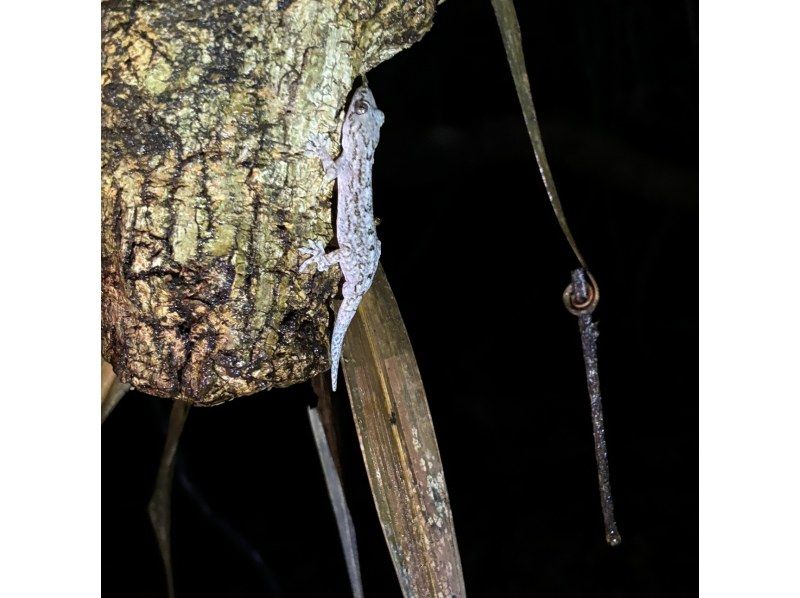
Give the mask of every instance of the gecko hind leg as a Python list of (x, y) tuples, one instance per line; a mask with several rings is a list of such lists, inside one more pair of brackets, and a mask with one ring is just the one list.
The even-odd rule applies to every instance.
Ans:
[(322, 242), (315, 240), (311, 240), (308, 246), (302, 247), (299, 251), (304, 255), (310, 256), (300, 265), (299, 272), (304, 272), (311, 264), (315, 264), (319, 271), (325, 271), (335, 264), (339, 262), (340, 258), (340, 251), (339, 249), (326, 253)]

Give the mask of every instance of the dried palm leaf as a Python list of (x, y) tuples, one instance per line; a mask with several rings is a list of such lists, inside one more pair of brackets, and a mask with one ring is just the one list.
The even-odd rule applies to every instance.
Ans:
[(360, 444), (379, 517), (404, 596), (408, 597), (465, 596), (465, 587), (446, 484), (432, 421), (415, 356), (395, 299), (380, 265), (371, 288), (364, 298), (350, 327), (343, 350), (343, 369)]

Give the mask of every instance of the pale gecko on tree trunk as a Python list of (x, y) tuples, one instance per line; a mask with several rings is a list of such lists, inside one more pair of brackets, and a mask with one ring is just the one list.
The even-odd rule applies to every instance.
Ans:
[(380, 258), (381, 244), (377, 238), (372, 197), (372, 170), (375, 152), (379, 139), (379, 131), (385, 119), (383, 112), (378, 109), (371, 91), (365, 84), (356, 90), (346, 114), (342, 135), (342, 153), (335, 161), (326, 151), (323, 137), (317, 135), (309, 142), (307, 153), (319, 157), (322, 162), (326, 179), (337, 179), (337, 218), (336, 225), (338, 249), (325, 253), (324, 244), (313, 240), (309, 246), (300, 250), (310, 256), (299, 268), (303, 273), (312, 263), (322, 272), (338, 262), (345, 280), (342, 290), (343, 299), (337, 314), (331, 338), (331, 379), (333, 391), (337, 389), (338, 366), (346, 331), (364, 295), (371, 286)]

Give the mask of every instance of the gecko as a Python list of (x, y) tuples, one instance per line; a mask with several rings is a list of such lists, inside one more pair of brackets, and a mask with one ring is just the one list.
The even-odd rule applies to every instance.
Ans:
[(384, 113), (378, 109), (372, 91), (363, 84), (354, 93), (344, 119), (341, 141), (342, 150), (339, 158), (333, 159), (325, 149), (326, 138), (319, 134), (312, 137), (306, 148), (306, 155), (319, 158), (322, 163), (326, 181), (337, 179), (337, 203), (336, 236), (339, 248), (327, 253), (321, 241), (311, 240), (307, 246), (300, 249), (301, 254), (310, 256), (300, 265), (300, 272), (304, 272), (313, 263), (321, 272), (338, 263), (344, 278), (342, 289), (343, 300), (336, 317), (331, 338), (331, 378), (333, 392), (337, 387), (338, 368), (345, 334), (364, 295), (371, 286), (380, 258), (381, 244), (377, 237), (373, 208), (372, 171), (374, 155), (379, 139), (379, 131), (384, 121)]

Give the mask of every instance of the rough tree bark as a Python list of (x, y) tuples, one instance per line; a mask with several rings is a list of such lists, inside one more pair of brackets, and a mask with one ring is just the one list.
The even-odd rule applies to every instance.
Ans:
[(338, 143), (343, 108), (355, 78), (420, 39), (431, 28), (436, 0), (214, 0), (176, 1), (112, 0), (102, 3), (102, 315), (103, 357), (111, 363), (119, 380), (150, 394), (209, 405), (277, 386), (286, 386), (306, 380), (328, 368), (329, 304), (336, 291), (338, 270), (298, 274), (299, 248), (311, 239), (332, 240), (331, 184), (323, 184), (320, 163), (302, 154), (310, 134), (325, 131)]

